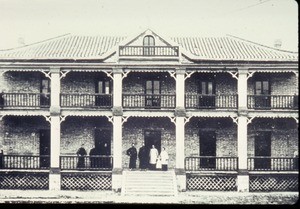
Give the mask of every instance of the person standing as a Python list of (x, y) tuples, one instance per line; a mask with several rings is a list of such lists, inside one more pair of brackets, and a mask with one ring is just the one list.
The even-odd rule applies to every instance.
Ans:
[(135, 145), (136, 144), (132, 143), (132, 147), (127, 150), (126, 154), (129, 156), (130, 156), (129, 165), (129, 169), (131, 170), (136, 168), (137, 152), (136, 147), (135, 149)]
[(145, 146), (143, 142), (142, 147), (140, 147), (138, 155), (140, 164), (139, 165), (139, 166), (141, 170), (145, 170), (147, 168), (148, 156), (146, 147)]
[(167, 171), (168, 169), (168, 163), (169, 157), (167, 151), (166, 152), (165, 147), (163, 147), (160, 155), (161, 159), (162, 169), (163, 171)]
[(150, 163), (149, 168), (151, 170), (155, 170), (156, 168), (156, 164), (158, 156), (158, 150), (156, 149), (154, 145), (152, 145), (152, 148), (150, 149), (149, 158), (150, 156), (149, 165)]
[(87, 153), (83, 146), (85, 145), (83, 143), (80, 148), (78, 150), (76, 154), (77, 154), (78, 158), (77, 168), (85, 168), (84, 157), (85, 155), (86, 157)]
[(97, 160), (96, 158), (97, 152), (95, 147), (91, 149), (89, 154), (90, 156), (90, 167), (93, 168), (97, 168), (98, 166)]

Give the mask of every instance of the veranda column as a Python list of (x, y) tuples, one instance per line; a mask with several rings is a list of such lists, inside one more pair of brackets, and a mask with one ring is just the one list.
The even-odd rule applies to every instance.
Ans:
[(243, 68), (241, 68), (240, 70), (239, 68), (238, 83), (238, 126), (237, 130), (238, 156), (238, 175), (237, 179), (238, 191), (241, 192), (248, 192), (249, 190), (249, 176), (247, 166), (247, 151), (248, 153), (247, 146), (247, 73), (248, 73), (247, 69)]
[(185, 147), (184, 148), (185, 128), (185, 122), (184, 120), (186, 116), (185, 107), (185, 69), (176, 69), (176, 108), (175, 112), (176, 120), (175, 126), (176, 124), (176, 166), (175, 170), (177, 179), (177, 183), (180, 191), (185, 191), (186, 189), (186, 175), (184, 165), (185, 155), (184, 151)]
[(122, 186), (122, 118), (123, 114), (122, 105), (122, 73), (123, 73), (122, 69), (116, 68), (117, 69), (113, 69), (113, 110), (112, 108), (113, 114), (113, 161), (112, 182), (112, 189), (115, 191), (120, 191), (120, 190)]
[(60, 68), (50, 68), (51, 78), (51, 99), (50, 114), (51, 118), (50, 145), (50, 164), (49, 185), (49, 189), (52, 190), (60, 190), (61, 179), (60, 172), (59, 162), (60, 152), (60, 136), (61, 132), (60, 123)]

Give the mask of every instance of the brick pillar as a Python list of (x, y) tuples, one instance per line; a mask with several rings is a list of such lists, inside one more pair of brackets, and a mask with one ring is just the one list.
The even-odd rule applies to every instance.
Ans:
[(238, 191), (241, 192), (248, 192), (249, 190), (249, 176), (247, 166), (247, 156), (248, 158), (247, 151), (248, 153), (247, 144), (247, 69), (239, 69), (238, 84), (238, 114), (239, 112), (238, 121), (237, 135), (238, 153), (238, 175), (237, 179)]
[(113, 161), (112, 182), (112, 189), (117, 192), (121, 190), (122, 184), (122, 117), (123, 113), (122, 108), (122, 69), (113, 69), (113, 110), (112, 108), (113, 114)]
[(60, 169), (59, 165), (60, 165), (59, 159), (60, 155), (60, 136), (61, 132), (60, 123), (60, 69), (58, 68), (50, 68), (51, 76), (51, 101), (50, 112), (51, 120), (50, 143), (50, 162), (49, 185), (49, 189), (52, 190), (60, 190), (61, 177), (60, 174)]

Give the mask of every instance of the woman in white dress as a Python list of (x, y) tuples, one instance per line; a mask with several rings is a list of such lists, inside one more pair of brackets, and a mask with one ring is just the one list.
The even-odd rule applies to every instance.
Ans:
[(160, 155), (161, 160), (162, 168), (163, 171), (167, 171), (168, 169), (168, 161), (169, 157), (167, 151), (166, 153), (165, 147), (163, 147)]
[(156, 162), (158, 157), (158, 151), (153, 144), (152, 147), (150, 150), (149, 157), (150, 157), (149, 164), (150, 164), (149, 167), (150, 170), (155, 170), (156, 166)]

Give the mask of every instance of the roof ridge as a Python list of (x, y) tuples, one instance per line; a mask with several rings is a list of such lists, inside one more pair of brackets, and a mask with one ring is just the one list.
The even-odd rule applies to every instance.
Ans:
[(61, 38), (66, 36), (70, 36), (71, 34), (72, 33), (69, 33), (61, 35), (54, 37), (50, 38), (40, 41), (29, 44), (22, 46), (20, 46), (12, 48), (4, 49), (0, 50), (0, 52), (4, 52), (6, 51), (18, 49), (27, 47), (42, 43), (43, 43), (56, 39)]
[(248, 40), (235, 36), (228, 34), (225, 35), (236, 39), (242, 40), (242, 41), (251, 43), (257, 45), (267, 48), (277, 51), (292, 53), (297, 54), (299, 53), (295, 51), (290, 51), (276, 48), (268, 46), (258, 43)]

